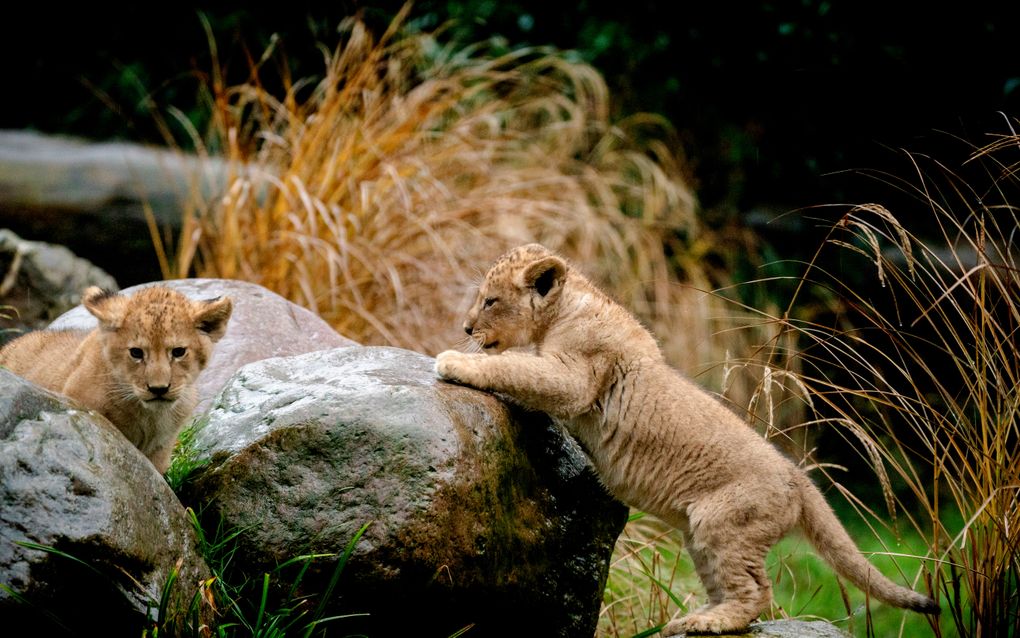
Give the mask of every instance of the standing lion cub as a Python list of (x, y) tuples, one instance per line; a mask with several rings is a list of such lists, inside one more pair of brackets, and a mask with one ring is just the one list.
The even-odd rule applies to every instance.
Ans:
[(934, 600), (891, 582), (864, 559), (821, 495), (805, 474), (713, 397), (666, 365), (654, 338), (632, 315), (611, 300), (562, 259), (538, 244), (529, 244), (506, 253), (488, 271), (463, 328), (489, 355), (445, 351), (436, 358), (436, 373), (444, 379), (503, 394), (527, 408), (546, 412), (561, 424), (585, 447), (602, 482), (613, 495), (627, 504), (654, 515), (679, 529), (708, 595), (708, 605), (666, 625), (663, 635), (741, 631), (770, 605), (772, 591), (765, 567), (766, 552), (792, 528), (799, 526), (834, 570), (880, 601), (919, 612), (937, 614), (940, 610)]
[(196, 377), (208, 362), (214, 343), (224, 334), (233, 307), (229, 297), (196, 302), (167, 287), (155, 286), (141, 289), (130, 297), (92, 287), (85, 290), (82, 300), (84, 307), (99, 320), (99, 326), (91, 331), (40, 331), (27, 334), (7, 344), (0, 352), (0, 365), (47, 389), (64, 394), (105, 416), (149, 459), (161, 474), (167, 470), (177, 437), (197, 403)]

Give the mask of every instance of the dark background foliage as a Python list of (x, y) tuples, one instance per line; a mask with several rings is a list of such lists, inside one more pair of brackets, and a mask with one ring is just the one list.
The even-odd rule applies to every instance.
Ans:
[[(1020, 39), (1017, 35), (1017, 2), (934, 3), (863, 0), (802, 0), (753, 3), (582, 0), (568, 3), (533, 0), (421, 0), (415, 4), (411, 20), (426, 29), (454, 19), (449, 35), (467, 43), (501, 35), (507, 46), (550, 44), (573, 51), (605, 73), (620, 116), (643, 110), (665, 114), (676, 128), (696, 178), (699, 197), (708, 210), (725, 217), (760, 206), (788, 208), (824, 203), (867, 201), (868, 186), (839, 172), (858, 169), (903, 170), (896, 148), (960, 159), (968, 152), (954, 137), (981, 145), (989, 132), (1005, 132), (1020, 102)], [(336, 26), (344, 16), (359, 11), (382, 29), (402, 3), (346, 0), (331, 3), (299, 1), (269, 4), (209, 3), (158, 6), (133, 4), (78, 3), (57, 8), (45, 3), (22, 3), (6, 12), (0, 50), (5, 91), (0, 126), (163, 143), (150, 107), (173, 105), (200, 121), (196, 97), (199, 80), (211, 70), (210, 46), (197, 13), (208, 16), (221, 58), (239, 78), (247, 72), (245, 48), (257, 57), (273, 34), (279, 35), (294, 77), (314, 75), (322, 70), (317, 41), (333, 47)]]

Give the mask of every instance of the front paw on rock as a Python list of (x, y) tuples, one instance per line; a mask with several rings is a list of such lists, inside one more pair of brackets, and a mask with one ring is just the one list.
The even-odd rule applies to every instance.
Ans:
[(456, 359), (462, 354), (458, 352), (449, 350), (440, 353), (436, 358), (434, 369), (438, 377), (445, 380), (454, 381), (458, 380), (454, 374), (454, 370)]

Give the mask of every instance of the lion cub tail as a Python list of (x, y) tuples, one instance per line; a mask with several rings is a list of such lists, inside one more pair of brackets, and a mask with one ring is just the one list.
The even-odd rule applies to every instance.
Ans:
[(820, 492), (805, 476), (800, 488), (802, 503), (800, 525), (812, 544), (837, 573), (852, 582), (863, 591), (888, 604), (926, 614), (938, 614), (941, 610), (934, 600), (905, 587), (896, 584), (882, 574), (864, 558)]

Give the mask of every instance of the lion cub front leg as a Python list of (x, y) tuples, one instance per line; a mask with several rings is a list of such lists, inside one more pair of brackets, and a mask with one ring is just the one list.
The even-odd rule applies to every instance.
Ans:
[(440, 378), (483, 390), (505, 394), (529, 409), (545, 412), (555, 417), (570, 418), (589, 409), (595, 399), (595, 383), (586, 370), (570, 358), (507, 352), (497, 355), (472, 354), (455, 351), (445, 351), (437, 356), (435, 369)]

